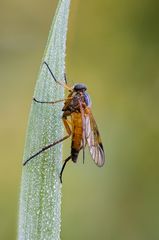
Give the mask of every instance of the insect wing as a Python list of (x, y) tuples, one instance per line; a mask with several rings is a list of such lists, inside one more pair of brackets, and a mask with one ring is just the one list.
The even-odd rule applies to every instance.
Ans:
[(86, 129), (86, 140), (88, 144), (90, 152), (91, 155), (93, 159), (97, 165), (97, 166), (102, 167), (104, 165), (105, 159), (105, 155), (103, 146), (101, 140), (97, 125), (93, 116), (91, 112), (89, 112), (85, 119), (86, 126), (85, 131)]

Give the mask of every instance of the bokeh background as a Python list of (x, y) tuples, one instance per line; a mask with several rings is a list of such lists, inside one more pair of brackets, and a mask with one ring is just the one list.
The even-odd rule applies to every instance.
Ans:
[[(71, 7), (67, 47), (66, 70), (71, 85), (75, 82), (84, 82), (88, 87), (93, 103), (92, 109), (100, 130), (106, 151), (107, 163), (102, 169), (96, 167), (88, 154), (84, 166), (80, 157), (77, 165), (69, 163), (64, 173), (62, 209), (62, 239), (68, 240), (73, 239), (79, 240), (84, 239), (99, 240), (159, 240), (159, 102), (159, 3), (154, 0), (136, 0), (124, 1), (111, 0), (85, 1), (73, 0)], [(34, 87), (41, 60), (47, 39), (50, 25), (58, 0), (32, 1), (10, 0), (0, 0), (0, 108), (1, 112), (0, 137), (1, 158), (0, 167), (0, 240), (11, 240), (16, 239), (19, 194), (21, 175), (21, 165), (28, 115)], [(69, 153), (69, 141), (64, 146), (64, 157)]]

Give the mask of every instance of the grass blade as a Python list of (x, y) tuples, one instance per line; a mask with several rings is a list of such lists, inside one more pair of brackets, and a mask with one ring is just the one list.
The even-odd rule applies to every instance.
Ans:
[[(18, 240), (60, 240), (61, 216), (61, 186), (59, 176), (62, 164), (62, 144), (59, 144), (52, 148), (35, 157), (23, 167), (20, 201), (18, 236)], [(54, 105), (40, 104), (41, 103), (32, 102), (30, 114), (23, 160), (24, 161), (43, 147), (59, 139), (63, 136), (63, 127), (61, 119), (61, 113), (62, 103), (58, 103)], [(46, 61), (57, 79), (64, 82), (65, 58), (66, 39), (68, 16), (69, 12), (70, 0), (60, 0), (57, 9), (51, 28), (47, 44), (42, 62)], [(34, 97), (39, 100), (46, 101), (53, 101), (64, 98), (64, 89), (53, 80), (50, 73), (45, 65), (41, 64), (40, 70), (34, 93)]]

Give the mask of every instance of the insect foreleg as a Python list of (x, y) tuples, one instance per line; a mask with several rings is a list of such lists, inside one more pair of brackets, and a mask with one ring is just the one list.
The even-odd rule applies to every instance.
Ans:
[(67, 135), (61, 139), (57, 141), (55, 141), (55, 142), (44, 147), (39, 151), (26, 160), (23, 164), (24, 166), (32, 159), (48, 149), (63, 141), (70, 137), (70, 136), (72, 132), (70, 128), (68, 122), (67, 124), (67, 120), (64, 116), (62, 119), (65, 127), (68, 134), (69, 135)]
[[(44, 61), (43, 64), (46, 65), (46, 66), (48, 69), (51, 75), (55, 82), (62, 86), (68, 90), (72, 92), (72, 88), (68, 86), (62, 82), (57, 80), (54, 75), (49, 66), (47, 62)], [(65, 76), (64, 74), (65, 81), (67, 81)]]

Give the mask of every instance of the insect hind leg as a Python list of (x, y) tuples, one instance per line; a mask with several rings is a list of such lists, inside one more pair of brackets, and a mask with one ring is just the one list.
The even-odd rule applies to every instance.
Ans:
[[(60, 173), (60, 181), (62, 185), (62, 175), (65, 167), (67, 163), (71, 158), (72, 160), (72, 154), (67, 158), (65, 159)], [(83, 150), (83, 146), (82, 146), (79, 151), (81, 151), (82, 148)]]
[(72, 157), (71, 155), (67, 158), (66, 158), (63, 164), (60, 174), (60, 181), (62, 184), (62, 175), (65, 167), (67, 163)]
[(34, 154), (23, 163), (23, 166), (25, 166), (29, 161), (43, 152), (47, 150), (61, 142), (65, 140), (71, 136), (69, 135), (66, 136), (59, 140), (54, 142), (54, 143), (48, 145), (42, 148), (41, 150)]
[(57, 141), (53, 142), (53, 143), (46, 146), (41, 149), (41, 150), (34, 154), (26, 160), (24, 161), (23, 166), (25, 166), (29, 161), (43, 152), (49, 149), (57, 144), (62, 142), (71, 136), (72, 132), (68, 123), (67, 119), (64, 117), (62, 117), (63, 123), (68, 134), (64, 137)]

